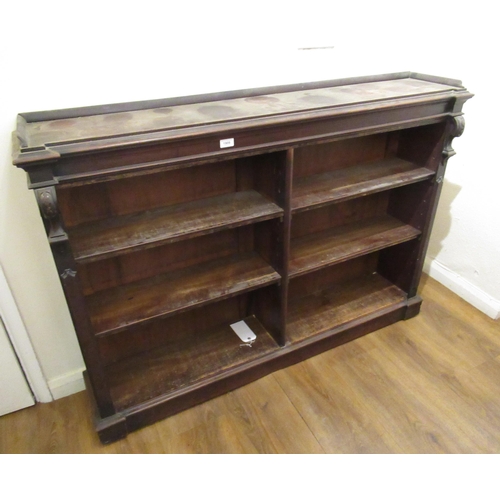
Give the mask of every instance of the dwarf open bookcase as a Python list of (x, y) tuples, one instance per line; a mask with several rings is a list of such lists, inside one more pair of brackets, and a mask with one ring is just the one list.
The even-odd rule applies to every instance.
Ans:
[(96, 429), (103, 443), (120, 439), (129, 432), (231, 390), (281, 368), (418, 313), (421, 302), (417, 289), (447, 161), (454, 152), (450, 144), (464, 129), (462, 106), (472, 95), (458, 81), (412, 73), (397, 74), (244, 90), (160, 100), (20, 114), (14, 140), (14, 164), (25, 170), (36, 197), (86, 365), (85, 380), (95, 409)]

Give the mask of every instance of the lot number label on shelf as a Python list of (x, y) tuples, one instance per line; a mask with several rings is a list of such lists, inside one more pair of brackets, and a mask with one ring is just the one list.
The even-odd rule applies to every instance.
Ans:
[(234, 138), (230, 138), (226, 139), (220, 140), (220, 148), (224, 148), (233, 147), (234, 145)]

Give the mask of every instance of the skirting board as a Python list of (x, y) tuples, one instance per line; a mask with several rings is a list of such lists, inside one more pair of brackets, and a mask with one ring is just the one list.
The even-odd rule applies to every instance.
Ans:
[(85, 390), (85, 386), (83, 376), (84, 367), (80, 369), (72, 372), (70, 372), (48, 381), (48, 385), (54, 399), (59, 399), (76, 393)]
[(426, 259), (423, 270), (426, 273), (482, 312), (491, 318), (496, 320), (500, 318), (500, 301), (495, 299), (459, 275), (438, 262), (437, 260)]

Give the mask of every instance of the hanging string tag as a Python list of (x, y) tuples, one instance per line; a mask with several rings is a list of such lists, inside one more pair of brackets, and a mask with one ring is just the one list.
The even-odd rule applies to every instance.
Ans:
[(244, 320), (235, 323), (230, 325), (231, 329), (233, 330), (243, 343), (239, 346), (246, 346), (251, 347), (254, 342), (256, 338), (255, 334), (249, 327)]

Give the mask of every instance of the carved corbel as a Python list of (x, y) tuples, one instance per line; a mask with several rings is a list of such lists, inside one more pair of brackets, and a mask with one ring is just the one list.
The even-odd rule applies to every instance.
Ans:
[(46, 187), (34, 189), (40, 212), (46, 223), (47, 234), (50, 243), (68, 239), (67, 238), (67, 234), (64, 230), (60, 213), (58, 209), (56, 191), (54, 186), (50, 186)]
[(449, 159), (456, 154), (455, 150), (453, 149), (452, 144), (453, 140), (457, 137), (459, 137), (463, 134), (465, 126), (465, 121), (463, 115), (453, 117), (449, 131), (445, 141), (444, 146), (442, 152), (442, 158), (441, 165), (439, 166), (435, 181), (435, 182), (439, 184), (443, 181), (444, 177), (444, 173)]
[(445, 166), (450, 157), (454, 156), (456, 153), (452, 146), (453, 140), (457, 137), (459, 137), (463, 134), (465, 126), (465, 121), (463, 115), (454, 116), (451, 129), (446, 141), (442, 154), (443, 158), (443, 162)]

